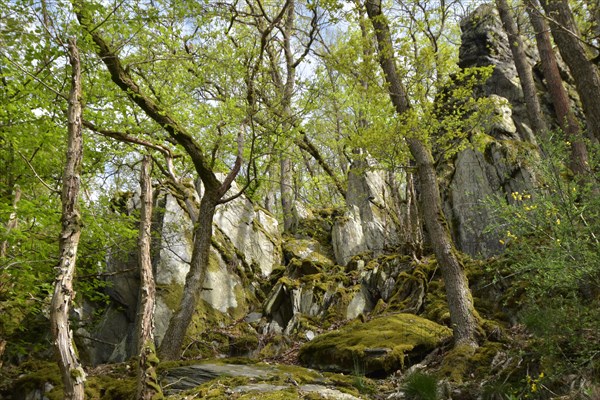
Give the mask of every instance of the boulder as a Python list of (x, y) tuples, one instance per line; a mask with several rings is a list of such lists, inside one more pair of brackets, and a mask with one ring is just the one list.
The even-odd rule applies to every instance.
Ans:
[(301, 347), (299, 357), (302, 364), (311, 368), (349, 373), (355, 373), (359, 370), (368, 376), (380, 376), (409, 367), (413, 363), (417, 363), (431, 351), (445, 341), (451, 338), (452, 333), (450, 329), (415, 315), (402, 313), (373, 319), (367, 322), (356, 321), (338, 330), (320, 335)]

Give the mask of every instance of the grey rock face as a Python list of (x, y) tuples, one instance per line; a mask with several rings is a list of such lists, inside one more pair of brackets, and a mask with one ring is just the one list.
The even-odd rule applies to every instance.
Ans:
[(336, 260), (339, 265), (346, 265), (354, 256), (367, 252), (374, 256), (378, 256), (391, 249), (397, 250), (402, 247), (414, 247), (414, 243), (421, 243), (421, 232), (415, 220), (416, 214), (414, 196), (414, 191), (411, 178), (403, 173), (391, 173), (379, 168), (373, 161), (368, 159), (358, 160), (353, 163), (348, 176), (348, 186), (346, 201), (348, 208), (343, 216), (336, 219), (332, 231), (332, 240)]
[[(479, 7), (461, 23), (462, 37), (459, 65), (463, 68), (494, 65), (494, 73), (479, 89), (477, 95), (491, 98), (495, 107), (495, 119), (488, 131), (477, 134), (485, 141), (483, 146), (477, 144), (459, 153), (453, 161), (452, 172), (442, 190), (445, 212), (452, 229), (453, 235), (459, 249), (472, 256), (490, 256), (502, 252), (499, 233), (488, 229), (493, 222), (493, 215), (489, 201), (493, 196), (510, 202), (512, 192), (530, 192), (535, 185), (535, 176), (526, 159), (536, 158), (534, 133), (530, 129), (522, 91), (506, 36), (495, 7), (489, 3)], [(531, 65), (535, 64), (538, 55), (531, 47), (526, 50), (531, 57)]]
[(362, 221), (359, 208), (352, 204), (345, 213), (343, 217), (336, 219), (332, 229), (332, 239), (335, 256), (337, 263), (341, 265), (347, 265), (351, 258), (357, 255), (368, 251), (363, 229)]
[[(214, 221), (216, 245), (211, 250), (211, 260), (208, 267), (201, 297), (216, 310), (236, 318), (243, 317), (249, 310), (249, 302), (246, 298), (247, 288), (239, 272), (249, 270), (251, 274), (268, 277), (273, 269), (281, 264), (282, 254), (277, 220), (267, 212), (257, 207), (245, 197), (241, 196), (217, 209)], [(157, 303), (155, 313), (155, 335), (159, 343), (164, 334), (174, 310), (172, 305), (164, 298), (177, 287), (182, 290), (191, 258), (193, 243), (193, 226), (188, 216), (173, 196), (163, 195), (164, 210), (159, 221), (161, 236), (156, 258)], [(134, 337), (139, 282), (136, 257), (132, 255), (127, 262), (109, 262), (110, 272), (125, 271), (114, 278), (114, 282), (109, 289), (109, 294), (116, 305), (110, 307), (91, 335), (101, 341), (96, 344), (91, 344), (90, 361), (94, 364), (108, 362), (120, 362), (131, 356), (135, 349)]]

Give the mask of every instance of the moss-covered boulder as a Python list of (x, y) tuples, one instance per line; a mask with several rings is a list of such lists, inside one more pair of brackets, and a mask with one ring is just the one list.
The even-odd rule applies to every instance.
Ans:
[(402, 313), (373, 319), (364, 323), (356, 321), (339, 330), (321, 335), (302, 347), (299, 354), (300, 360), (304, 365), (317, 369), (355, 373), (363, 373), (369, 376), (383, 375), (403, 368), (422, 359), (427, 353), (451, 337), (451, 331), (446, 327), (412, 314)]

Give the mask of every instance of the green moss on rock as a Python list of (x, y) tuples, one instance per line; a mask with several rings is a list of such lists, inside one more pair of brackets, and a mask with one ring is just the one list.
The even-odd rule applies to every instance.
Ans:
[(302, 363), (310, 367), (328, 370), (334, 370), (353, 373), (358, 367), (366, 374), (388, 373), (405, 367), (410, 363), (416, 361), (445, 340), (451, 337), (451, 331), (447, 328), (425, 319), (412, 314), (398, 314), (389, 316), (377, 318), (365, 323), (356, 321), (337, 331), (319, 336), (301, 348), (299, 357)]

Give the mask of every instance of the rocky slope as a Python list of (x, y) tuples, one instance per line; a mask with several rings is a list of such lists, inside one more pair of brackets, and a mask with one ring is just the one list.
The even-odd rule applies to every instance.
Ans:
[[(387, 174), (369, 160), (355, 163), (348, 179), (347, 208), (335, 210), (306, 210), (297, 203), (294, 235), (282, 237), (276, 218), (243, 196), (218, 208), (209, 269), (193, 322), (189, 329), (184, 357), (191, 360), (242, 356), (271, 361), (299, 363), (316, 369), (350, 374), (354, 379), (304, 369), (261, 364), (252, 366), (217, 363), (163, 366), (163, 381), (175, 398), (184, 398), (183, 389), (208, 398), (271, 399), (316, 398), (346, 399), (365, 398), (406, 398), (406, 390), (399, 389), (410, 371), (427, 368), (445, 379), (447, 396), (466, 399), (481, 396), (481, 384), (461, 385), (466, 376), (484, 380), (492, 374), (509, 374), (510, 368), (524, 368), (508, 354), (503, 322), (509, 322), (498, 303), (504, 289), (486, 279), (481, 268), (486, 262), (465, 258), (478, 310), (482, 316), (482, 333), (487, 343), (473, 356), (449, 349), (449, 316), (435, 259), (421, 254), (426, 246), (426, 232), (422, 232), (414, 200), (418, 189), (410, 176)], [(505, 35), (492, 5), (483, 5), (462, 23), (463, 41), (460, 51), (460, 67), (495, 65), (492, 77), (478, 89), (478, 95), (495, 98), (497, 121), (486, 131), (475, 132), (469, 139), (472, 145), (439, 164), (445, 210), (459, 249), (473, 258), (484, 258), (501, 253), (500, 233), (484, 231), (494, 218), (485, 197), (498, 196), (510, 203), (512, 192), (529, 192), (537, 180), (526, 160), (535, 155), (535, 137), (529, 128), (521, 91)], [(82, 325), (77, 333), (82, 356), (89, 365), (124, 362), (133, 355), (138, 283), (135, 272), (129, 271), (136, 261), (110, 260), (107, 271), (116, 273), (108, 292), (113, 302), (95, 325)], [(157, 201), (164, 211), (155, 219), (161, 233), (155, 257), (157, 285), (156, 338), (160, 341), (180, 297), (191, 254), (192, 224), (174, 197), (163, 193)], [(377, 383), (383, 390), (369, 389), (370, 381), (364, 375), (388, 379)], [(26, 398), (42, 398), (45, 388), (35, 390), (39, 392)], [(537, 60), (534, 49), (528, 49), (533, 66)], [(85, 314), (94, 311), (84, 307)]]

